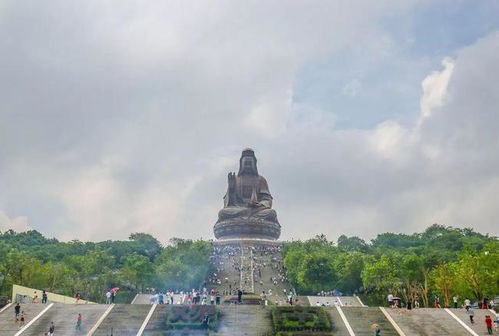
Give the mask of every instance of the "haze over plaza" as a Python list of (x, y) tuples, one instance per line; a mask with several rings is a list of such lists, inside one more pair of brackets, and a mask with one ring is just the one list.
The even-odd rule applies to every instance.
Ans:
[(306, 238), (324, 232), (332, 240), (343, 234), (371, 238), (381, 231), (413, 233), (435, 223), (475, 229), (497, 235), (499, 176), (499, 84), (498, 78), (499, 2), (453, 1), (387, 1), (383, 2), (333, 1), (329, 4), (306, 2), (197, 2), (193, 3), (150, 1), (146, 3), (88, 1), (83, 4), (69, 1), (29, 2), (10, 0), (0, 5), (0, 134), (0, 231), (32, 228), (60, 239), (104, 240), (126, 238), (130, 232), (148, 232), (165, 241), (171, 237), (210, 238), (227, 182), (227, 172), (236, 170), (241, 148), (254, 147), (259, 159), (259, 169), (269, 182), (282, 229), (281, 239)]

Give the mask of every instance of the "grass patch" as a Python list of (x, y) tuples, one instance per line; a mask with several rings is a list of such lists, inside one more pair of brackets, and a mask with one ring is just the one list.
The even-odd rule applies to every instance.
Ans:
[(306, 307), (300, 306), (278, 307), (277, 306), (272, 308), (272, 321), (274, 330), (278, 336), (305, 335), (310, 334), (306, 332), (326, 332), (332, 330), (332, 324), (326, 311), (321, 307)]

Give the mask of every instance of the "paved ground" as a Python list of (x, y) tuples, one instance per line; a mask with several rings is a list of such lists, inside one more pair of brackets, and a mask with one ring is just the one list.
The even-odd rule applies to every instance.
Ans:
[[(108, 307), (107, 305), (87, 304), (55, 304), (21, 335), (26, 336), (39, 336), (48, 331), (50, 322), (54, 322), (57, 331), (56, 335), (72, 336), (75, 335), (85, 335), (95, 324), (100, 317)], [(80, 331), (76, 331), (76, 321), (78, 313), (82, 314), (82, 326)]]
[[(14, 314), (14, 304), (0, 314), (0, 336), (12, 336), (20, 330), (19, 323), (15, 321)], [(48, 306), (44, 304), (33, 304), (21, 304), (21, 310), (25, 312), (25, 322), (26, 324)]]
[(218, 335), (229, 336), (262, 336), (271, 335), (272, 329), (270, 315), (270, 309), (257, 306), (233, 305), (221, 306), (222, 314), (222, 320)]
[(387, 308), (386, 310), (403, 331), (408, 335), (417, 335), (426, 336), (441, 335), (464, 336), (469, 336), (469, 333), (443, 309), (426, 308), (414, 309), (409, 311), (405, 309), (391, 309)]
[(384, 336), (397, 336), (398, 334), (391, 324), (379, 308), (380, 307), (350, 307), (344, 306), (342, 309), (356, 336), (370, 336), (374, 333), (371, 326), (374, 324), (378, 324), (381, 328), (381, 334)]
[(110, 335), (112, 330), (113, 335), (120, 336), (135, 336), (151, 308), (151, 305), (146, 305), (116, 304), (104, 321), (99, 327), (94, 335), (99, 336), (105, 336)]
[(338, 311), (335, 307), (328, 307), (330, 308), (326, 308), (330, 316), (333, 327), (333, 331), (335, 336), (349, 336), (348, 330), (347, 329)]
[(474, 324), (471, 324), (468, 312), (464, 309), (450, 309), (456, 316), (478, 334), (481, 335), (488, 335), (487, 329), (485, 325), (485, 316), (489, 314), (494, 321), (494, 315), (488, 310), (474, 309)]

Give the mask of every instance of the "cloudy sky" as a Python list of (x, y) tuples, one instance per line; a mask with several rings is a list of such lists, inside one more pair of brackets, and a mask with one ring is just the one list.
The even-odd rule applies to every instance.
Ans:
[(149, 232), (164, 242), (173, 237), (210, 238), (225, 191), (227, 172), (236, 170), (241, 150), (247, 146), (256, 149), (260, 174), (267, 178), (282, 228), (282, 239), (305, 238), (322, 233), (335, 240), (341, 233), (370, 239), (385, 231), (412, 233), (435, 223), (473, 229), (499, 235), (499, 1), (450, 0), (436, 1), (156, 1), (72, 1), (64, 0), (40, 1), (4, 0), (0, 2), (0, 230), (31, 228), (58, 239), (104, 240), (125, 238), (132, 232)]

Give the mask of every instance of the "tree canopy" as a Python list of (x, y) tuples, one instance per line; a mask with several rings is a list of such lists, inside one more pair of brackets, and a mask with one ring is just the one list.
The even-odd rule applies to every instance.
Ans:
[(283, 252), (289, 280), (299, 293), (314, 294), (323, 290), (328, 291), (335, 289), (345, 294), (358, 294), (364, 296), (368, 303), (377, 304), (383, 303), (388, 293), (400, 296), (406, 300), (416, 294), (422, 299), (423, 305), (428, 306), (434, 295), (442, 296), (444, 305), (449, 305), (453, 295), (479, 300), (485, 297), (495, 297), (499, 292), (499, 244), (497, 238), (475, 232), (469, 228), (461, 229), (434, 224), (421, 233), (407, 234), (385, 233), (379, 234), (369, 243), (358, 237), (340, 236), (336, 243), (328, 241), (325, 236), (321, 235), (309, 240), (289, 242), (284, 245)]

